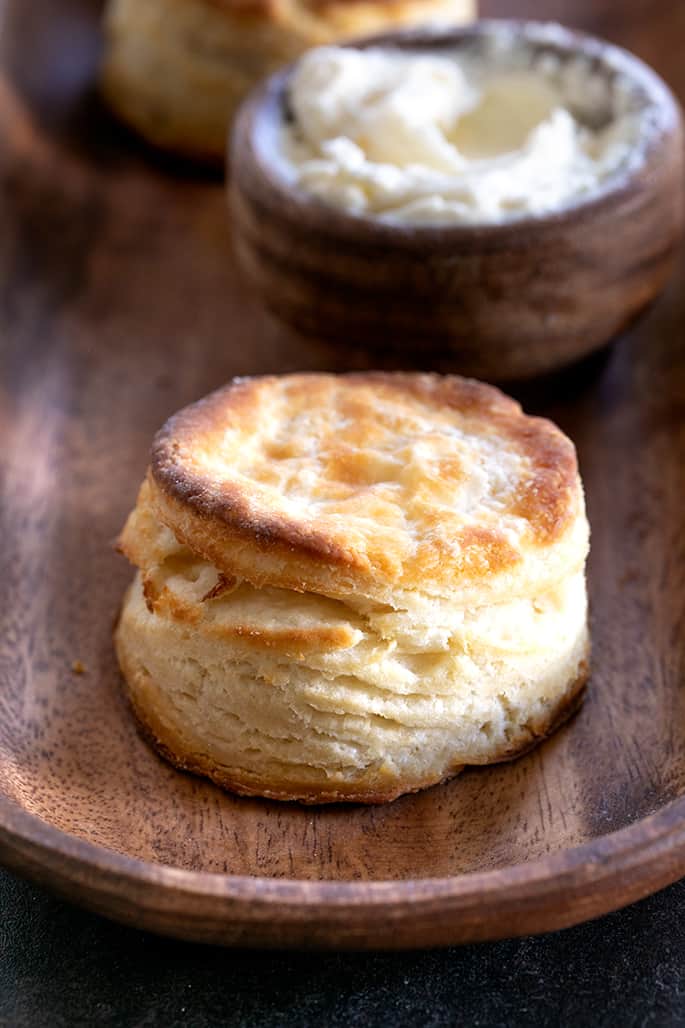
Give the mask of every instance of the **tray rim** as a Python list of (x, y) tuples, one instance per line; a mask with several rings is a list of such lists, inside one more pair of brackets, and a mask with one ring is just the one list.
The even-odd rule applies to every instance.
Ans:
[(183, 939), (262, 948), (365, 949), (401, 949), (497, 939), (560, 929), (606, 914), (661, 889), (685, 875), (685, 796), (680, 796), (632, 824), (572, 847), (523, 863), (447, 877), (369, 881), (278, 878), (181, 869), (121, 853), (66, 832), (27, 810), (0, 790), (0, 862), (10, 870), (49, 887), (66, 898), (117, 921)]

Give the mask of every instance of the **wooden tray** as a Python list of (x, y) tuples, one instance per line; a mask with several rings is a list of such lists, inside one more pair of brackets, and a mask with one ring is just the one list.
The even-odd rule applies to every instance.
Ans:
[(685, 875), (685, 537), (682, 512), (685, 493), (685, 301), (677, 283), (636, 330), (600, 361), (527, 395), (529, 406), (555, 417), (578, 443), (594, 531), (591, 567), (595, 667), (590, 696), (580, 715), (542, 748), (513, 764), (465, 773), (450, 784), (381, 808), (310, 808), (231, 798), (208, 784), (170, 769), (139, 739), (123, 699), (111, 646), (111, 629), (130, 570), (110, 546), (135, 495), (152, 433), (169, 413), (237, 373), (348, 366), (345, 356), (290, 340), (265, 321), (235, 277), (222, 186), (151, 159), (99, 109), (89, 90), (96, 53), (95, 7), (84, 0), (48, 0), (31, 8), (19, 0), (9, 5), (0, 82), (0, 430), (2, 463), (0, 657), (0, 857), (6, 865), (109, 917), (178, 936), (232, 944), (341, 947), (434, 945), (553, 929), (614, 909)]

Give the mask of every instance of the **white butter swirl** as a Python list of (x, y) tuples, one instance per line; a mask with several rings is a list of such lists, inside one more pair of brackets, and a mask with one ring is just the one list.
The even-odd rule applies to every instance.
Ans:
[(569, 110), (572, 99), (564, 95), (564, 79), (543, 64), (536, 66), (449, 56), (384, 50), (325, 47), (310, 51), (299, 63), (290, 82), (289, 100), (293, 121), (284, 127), (281, 146), (294, 182), (306, 192), (335, 207), (388, 220), (411, 223), (495, 222), (522, 215), (540, 215), (557, 210), (592, 192), (630, 156), (640, 129), (635, 112), (605, 110), (598, 127), (592, 127)]

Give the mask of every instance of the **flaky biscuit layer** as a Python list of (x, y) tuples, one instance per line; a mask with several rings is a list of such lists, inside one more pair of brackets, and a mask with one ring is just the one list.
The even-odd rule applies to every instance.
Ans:
[[(551, 599), (542, 599), (529, 616), (540, 630), (527, 646), (517, 639), (509, 651), (500, 636), (497, 649), (468, 644), (478, 637), (478, 612), (470, 612), (474, 625), (453, 637), (448, 651), (403, 653), (392, 640), (379, 638), (369, 623), (353, 615), (348, 628), (354, 644), (341, 649), (334, 633), (346, 620), (329, 600), (317, 612), (315, 599), (293, 598), (288, 634), (269, 591), (250, 600), (232, 595), (203, 603), (220, 609), (194, 617), (166, 602), (147, 602), (139, 575), (127, 595), (117, 633), (117, 650), (135, 712), (150, 737), (177, 765), (206, 774), (235, 791), (312, 802), (347, 800), (380, 802), (446, 779), (468, 764), (484, 764), (509, 759), (537, 743), (574, 709), (587, 676), (588, 641), (583, 577)], [(512, 612), (503, 611), (505, 628)], [(297, 631), (303, 643), (297, 653)]]

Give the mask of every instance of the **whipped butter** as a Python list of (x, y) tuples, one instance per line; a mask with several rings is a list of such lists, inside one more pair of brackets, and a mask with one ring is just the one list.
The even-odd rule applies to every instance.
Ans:
[(458, 223), (493, 222), (556, 211), (597, 190), (607, 177), (629, 162), (639, 136), (639, 116), (623, 96), (587, 66), (547, 56), (493, 53), (441, 52), (325, 47), (310, 51), (297, 65), (289, 86), (289, 118), (284, 124), (280, 144), (290, 180), (304, 191), (337, 208), (399, 223)]

